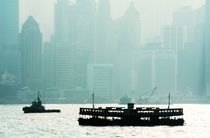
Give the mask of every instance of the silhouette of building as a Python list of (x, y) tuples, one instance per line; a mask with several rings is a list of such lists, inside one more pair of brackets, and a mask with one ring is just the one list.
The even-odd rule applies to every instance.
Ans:
[(206, 17), (205, 22), (205, 37), (204, 52), (204, 58), (205, 64), (204, 62), (205, 74), (205, 85), (206, 95), (209, 96), (210, 96), (210, 38), (209, 40), (210, 34), (210, 1), (208, 0), (206, 0), (205, 19)]
[(20, 55), (20, 51), (18, 47), (19, 31), (19, 0), (1, 0), (0, 3), (0, 74), (3, 74), (5, 70), (10, 74), (14, 75), (15, 77), (16, 82), (20, 82), (21, 78), (21, 72)]
[(54, 7), (54, 38), (56, 43), (69, 43), (73, 41), (74, 39), (74, 37), (72, 33), (75, 33), (73, 32), (74, 28), (74, 24), (73, 23), (75, 19), (74, 16), (74, 7), (73, 3), (72, 3), (67, 0), (57, 0), (57, 2)]
[(195, 14), (194, 10), (190, 7), (186, 6), (188, 7), (183, 7), (176, 11), (173, 16), (173, 21), (171, 25), (165, 26), (161, 29), (163, 29), (162, 34), (162, 39), (163, 47), (172, 49), (177, 50), (183, 49), (185, 45), (185, 43), (192, 43), (194, 32), (193, 33), (196, 20), (195, 19)]
[(73, 52), (72, 48), (64, 43), (60, 44), (56, 44), (56, 58), (55, 62), (56, 68), (55, 72), (56, 76), (56, 86), (61, 89), (72, 89), (74, 86), (74, 81), (73, 62)]
[(99, 0), (98, 3), (98, 7), (96, 17), (96, 36), (95, 55), (95, 62), (99, 64), (112, 64), (113, 62), (113, 54), (114, 56), (113, 50), (114, 46), (112, 42), (113, 40), (112, 38), (113, 22), (111, 15), (111, 7), (110, 0)]
[(0, 45), (3, 47), (8, 47), (17, 48), (18, 44), (19, 20), (19, 0), (1, 0), (0, 3), (0, 18), (1, 22), (0, 27)]
[(163, 29), (162, 32), (162, 39), (163, 47), (168, 48), (173, 50), (177, 50), (179, 46), (180, 47), (184, 47), (183, 36), (182, 28), (170, 25), (166, 25), (168, 26), (165, 26), (161, 29)]
[(42, 35), (40, 31), (39, 25), (35, 19), (31, 16), (30, 15), (23, 25), (21, 33), (21, 43), (22, 63), (22, 76), (23, 84), (24, 86), (28, 86), (35, 89), (40, 88), (41, 88), (42, 82)]
[(88, 71), (87, 69), (88, 75), (88, 88), (90, 92), (94, 92), (98, 97), (101, 97), (112, 98), (113, 94), (114, 86), (114, 70), (113, 65), (109, 64), (92, 64), (88, 65)]
[(55, 68), (55, 46), (54, 42), (50, 41), (52, 42), (48, 42), (44, 43), (43, 48), (43, 78), (44, 76), (43, 80), (44, 82), (43, 84), (45, 88), (52, 88), (56, 86), (56, 80), (55, 75), (56, 77)]
[[(203, 93), (203, 63), (203, 46), (202, 41), (204, 40), (199, 40), (200, 36), (203, 36), (202, 32), (197, 32), (202, 29), (199, 30), (197, 29), (199, 21), (198, 20), (196, 16), (197, 12), (197, 11), (192, 9), (192, 7), (183, 7), (174, 14), (173, 21), (173, 25), (180, 27), (182, 30), (182, 38), (183, 42), (182, 46), (179, 47), (177, 52), (178, 56), (178, 89), (182, 91), (184, 95), (188, 95), (185, 93), (190, 93), (195, 96), (200, 95)], [(192, 61), (191, 59), (194, 57), (197, 57)], [(202, 15), (200, 15), (200, 20), (201, 18), (202, 20)]]
[(141, 42), (141, 27), (140, 16), (138, 11), (135, 6), (133, 2), (131, 2), (130, 5), (124, 15), (121, 19), (121, 26), (119, 40), (119, 50), (124, 51), (122, 50), (127, 51), (127, 50), (131, 51), (137, 48), (140, 48)]
[(75, 7), (67, 0), (58, 0), (56, 4), (55, 3), (54, 23), (54, 28), (55, 32), (54, 36), (55, 50), (55, 72), (56, 86), (60, 89), (72, 89), (74, 86), (74, 77), (73, 58), (73, 43), (75, 42), (74, 37), (74, 26), (75, 28), (74, 21), (75, 20), (74, 15), (75, 15), (74, 10)]
[[(181, 92), (183, 95), (190, 96), (195, 95), (199, 95), (202, 93), (203, 89), (203, 82), (204, 84), (203, 77), (203, 58), (202, 54), (203, 50), (202, 46), (203, 40), (202, 35), (203, 37), (202, 20), (202, 11), (200, 11), (199, 15), (197, 15), (197, 11), (194, 10), (190, 7), (183, 7), (176, 11), (173, 16), (173, 21), (171, 25), (166, 26), (165, 25), (163, 30), (162, 31), (162, 38), (163, 47), (171, 50), (175, 50), (176, 51), (177, 59), (177, 70), (176, 68), (177, 74), (177, 91)], [(193, 57), (197, 57), (193, 60), (192, 59)]]
[(95, 26), (96, 6), (96, 2), (92, 0), (77, 0), (75, 4), (65, 0), (64, 1), (58, 0), (55, 6), (55, 36), (56, 56), (55, 61), (56, 59), (56, 83), (58, 87), (62, 88), (73, 89), (78, 88), (87, 89), (87, 65), (93, 62), (93, 57), (95, 41)]
[(138, 76), (139, 80), (139, 89), (138, 94), (141, 95), (145, 94), (145, 90), (146, 91), (155, 87), (159, 88), (158, 89), (158, 95), (166, 95), (169, 91), (173, 93), (174, 95), (176, 94), (177, 82), (177, 70), (176, 72), (177, 66), (177, 56), (175, 50), (166, 49), (162, 49), (161, 47), (155, 49), (153, 48), (149, 48), (145, 47), (140, 50), (137, 62), (139, 72)]
[(96, 37), (95, 32), (96, 9), (96, 2), (92, 0), (77, 0), (76, 3), (75, 8), (76, 6), (75, 15), (76, 16), (75, 23), (75, 31), (74, 35), (75, 39), (75, 43), (73, 44), (74, 52), (74, 87), (76, 88), (80, 88), (87, 89), (87, 65), (93, 63), (94, 54), (95, 38)]
[(124, 15), (119, 21), (118, 35), (117, 42), (116, 63), (116, 74), (118, 89), (117, 91), (121, 93), (122, 95), (126, 95), (130, 96), (133, 92), (134, 90), (133, 86), (132, 86), (134, 82), (137, 83), (134, 74), (138, 74), (134, 68), (133, 59), (135, 58), (134, 56), (134, 52), (140, 48), (141, 37), (140, 22), (140, 18), (139, 13), (136, 8), (133, 2), (131, 2), (130, 5)]

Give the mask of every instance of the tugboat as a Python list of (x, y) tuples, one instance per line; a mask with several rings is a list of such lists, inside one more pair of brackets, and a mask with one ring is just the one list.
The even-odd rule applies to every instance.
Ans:
[[(165, 108), (161, 109), (158, 107), (142, 107), (134, 108), (134, 103), (128, 103), (128, 108), (126, 109), (122, 107), (111, 107), (101, 108), (103, 107), (95, 108), (93, 104), (93, 108), (80, 108), (80, 113), (79, 111), (80, 116), (78, 120), (79, 124), (79, 125), (90, 126), (163, 126), (161, 125), (168, 126), (180, 126), (184, 125), (183, 112), (183, 108), (170, 108), (170, 101), (169, 99), (169, 103), (168, 108)], [(169, 93), (169, 97), (170, 99), (170, 95)]]
[(131, 98), (130, 98), (126, 96), (125, 96), (121, 98), (119, 104), (126, 104), (131, 102)]
[(37, 102), (36, 100), (31, 103), (33, 104), (29, 107), (23, 107), (23, 109), (21, 109), (25, 112), (23, 113), (60, 113), (61, 111), (59, 109), (47, 110), (45, 108), (42, 104), (42, 101), (40, 99), (40, 95), (38, 90)]

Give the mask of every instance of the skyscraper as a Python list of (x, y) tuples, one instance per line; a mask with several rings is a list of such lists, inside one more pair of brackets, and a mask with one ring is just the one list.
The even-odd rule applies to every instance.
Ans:
[[(162, 32), (162, 35), (163, 41), (162, 41), (164, 49), (173, 50), (176, 52), (176, 56), (175, 60), (178, 62), (174, 62), (177, 64), (175, 72), (177, 80), (176, 84), (177, 86), (177, 92), (181, 92), (186, 95), (190, 96), (195, 95), (200, 95), (203, 90), (203, 84), (204, 86), (203, 77), (203, 44), (202, 44), (204, 39), (202, 37), (204, 33), (202, 32), (203, 28), (201, 27), (202, 21), (202, 15), (203, 14), (199, 13), (199, 19), (196, 20), (196, 15), (196, 11), (192, 9), (192, 7), (183, 7), (176, 11), (173, 16), (173, 20), (172, 25), (165, 26)], [(191, 60), (193, 56), (196, 57), (194, 60)]]
[(45, 88), (51, 88), (55, 87), (55, 46), (54, 42), (50, 41), (52, 42), (47, 42), (43, 44), (43, 74), (44, 80), (43, 78), (44, 83), (43, 83)]
[(55, 33), (56, 55), (56, 83), (58, 87), (68, 89), (82, 88), (87, 89), (87, 65), (93, 61), (93, 55), (95, 40), (95, 22), (96, 6), (96, 2), (92, 0), (77, 0), (76, 3), (72, 3), (66, 0), (58, 0), (55, 6)]
[(205, 63), (204, 61), (205, 75), (205, 87), (206, 93), (209, 97), (210, 95), (210, 1), (208, 0), (206, 0), (206, 8), (205, 12), (206, 16), (205, 31), (205, 37), (204, 52), (204, 59)]
[(126, 50), (124, 51), (130, 50), (134, 50), (136, 48), (140, 48), (141, 36), (141, 27), (140, 16), (138, 11), (133, 2), (131, 2), (127, 10), (121, 20), (120, 38), (120, 42), (119, 49), (122, 50)]
[(20, 72), (20, 52), (18, 48), (19, 25), (19, 0), (1, 0), (0, 3), (0, 74), (3, 74), (5, 70), (6, 71), (11, 74), (15, 76), (15, 80), (19, 82), (21, 77)]
[(26, 86), (28, 86), (35, 89), (40, 88), (42, 83), (42, 35), (39, 28), (39, 25), (35, 19), (31, 16), (30, 15), (23, 25), (21, 35), (21, 43), (22, 63), (22, 76), (23, 84)]
[(69, 43), (74, 40), (72, 36), (72, 33), (74, 29), (74, 25), (73, 22), (75, 18), (74, 17), (74, 5), (70, 2), (67, 0), (57, 0), (57, 2), (54, 7), (54, 31), (55, 39), (56, 43)]
[(72, 89), (74, 86), (74, 79), (73, 74), (74, 76), (73, 65), (73, 45), (75, 41), (74, 38), (74, 30), (75, 24), (74, 26), (75, 16), (74, 18), (75, 10), (75, 6), (67, 0), (58, 0), (56, 4), (55, 3), (54, 23), (55, 37), (54, 35), (55, 49), (55, 69), (56, 87), (60, 88), (61, 89)]
[(17, 47), (18, 41), (19, 23), (19, 0), (1, 0), (0, 3), (0, 46), (3, 47), (13, 47), (13, 48)]
[(93, 55), (95, 43), (95, 27), (96, 7), (96, 2), (92, 0), (77, 0), (76, 3), (75, 8), (76, 6), (75, 14), (76, 18), (75, 23), (75, 43), (73, 47), (74, 47), (74, 84), (76, 88), (82, 88), (87, 89), (87, 65), (91, 63), (93, 63)]
[(111, 37), (112, 31), (112, 22), (111, 11), (111, 7), (110, 0), (99, 0), (98, 3), (98, 8), (96, 18), (96, 38), (95, 55), (95, 59), (96, 63), (101, 64), (108, 64), (112, 63), (113, 57), (112, 59), (112, 55), (113, 49), (112, 51), (113, 46), (111, 42), (112, 42), (112, 35)]
[(118, 84), (119, 84), (119, 91), (124, 95), (130, 95), (134, 90), (132, 87), (132, 83), (136, 80), (133, 74), (138, 74), (134, 69), (133, 58), (135, 58), (134, 55), (134, 51), (139, 49), (140, 48), (141, 36), (140, 38), (141, 33), (140, 26), (140, 17), (138, 12), (133, 2), (131, 2), (127, 10), (124, 15), (120, 20), (119, 22), (120, 26), (118, 31), (119, 33), (118, 37), (117, 58), (117, 63), (116, 67)]
[(88, 74), (88, 88), (90, 92), (94, 92), (97, 96), (105, 98), (104, 97), (111, 99), (113, 95), (114, 81), (113, 65), (111, 64), (91, 64), (89, 65), (87, 70)]

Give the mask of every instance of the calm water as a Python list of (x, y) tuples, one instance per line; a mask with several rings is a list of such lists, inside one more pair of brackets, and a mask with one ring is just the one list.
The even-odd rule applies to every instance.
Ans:
[[(184, 116), (186, 122), (185, 126), (179, 127), (169, 127), (165, 126), (159, 127), (89, 127), (79, 126), (77, 120), (79, 116), (78, 113), (80, 106), (92, 107), (89, 105), (46, 105), (47, 108), (58, 108), (62, 110), (62, 113), (58, 114), (23, 114), (22, 110), (21, 110), (24, 105), (0, 105), (0, 138), (6, 138), (15, 137), (13, 138), (22, 137), (32, 137), (36, 138), (41, 137), (87, 137), (93, 137), (97, 138), (102, 137), (124, 137), (128, 138), (132, 137), (145, 138), (154, 138), (158, 137), (163, 138), (171, 138), (175, 137), (184, 138), (199, 138), (197, 137), (206, 138), (210, 138), (210, 105), (174, 105), (171, 107), (183, 107), (185, 115)], [(99, 105), (104, 107), (107, 106), (117, 106), (115, 105)]]

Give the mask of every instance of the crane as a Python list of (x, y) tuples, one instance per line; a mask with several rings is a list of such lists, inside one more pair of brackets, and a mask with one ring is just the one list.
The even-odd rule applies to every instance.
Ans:
[(136, 103), (139, 104), (143, 104), (148, 103), (149, 99), (153, 96), (157, 89), (157, 87), (155, 87), (153, 88), (151, 93), (148, 97), (144, 98), (141, 96), (140, 96), (136, 99)]

